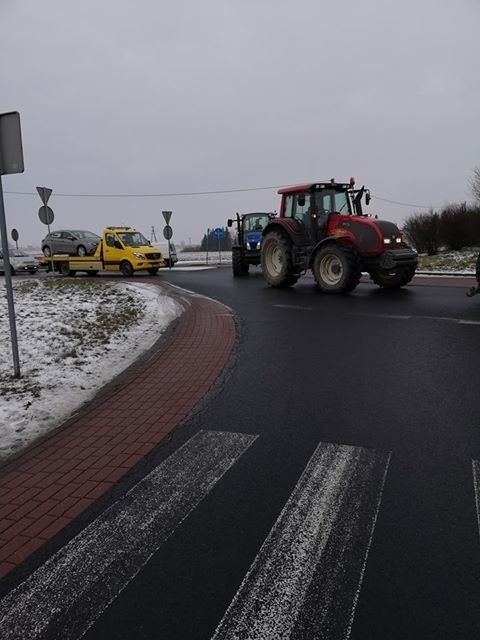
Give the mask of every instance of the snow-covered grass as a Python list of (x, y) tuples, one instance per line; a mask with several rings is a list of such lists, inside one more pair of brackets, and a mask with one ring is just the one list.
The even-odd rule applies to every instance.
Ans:
[(424, 254), (419, 256), (419, 262), (417, 271), (423, 271), (421, 270), (456, 273), (455, 272), (475, 274), (475, 266), (479, 251), (478, 247), (459, 251), (446, 251), (440, 252), (436, 255), (430, 256)]
[(2, 294), (0, 298), (0, 460), (4, 459), (62, 422), (82, 404), (94, 396), (97, 390), (127, 367), (155, 342), (168, 324), (182, 312), (181, 306), (156, 287), (139, 283), (116, 283), (94, 279), (49, 277), (24, 280), (14, 278), (14, 295), (21, 377), (13, 378), (13, 361), (4, 280), (0, 279)]

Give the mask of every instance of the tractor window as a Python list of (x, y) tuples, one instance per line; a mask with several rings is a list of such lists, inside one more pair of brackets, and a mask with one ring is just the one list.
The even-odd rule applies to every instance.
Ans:
[(247, 232), (255, 232), (253, 231), (261, 232), (268, 223), (269, 219), (267, 215), (258, 214), (258, 215), (246, 217), (244, 221), (244, 231)]
[(331, 189), (324, 189), (316, 193), (316, 200), (317, 210), (319, 215), (326, 214), (333, 212), (348, 214), (349, 212), (348, 202), (346, 193), (342, 191), (338, 191)]
[(293, 216), (293, 196), (292, 194), (288, 194), (284, 196), (285, 198), (285, 207), (284, 216), (290, 218), (294, 217)]
[(294, 195), (294, 201), (293, 205), (294, 217), (305, 224), (308, 224), (309, 216), (311, 211), (310, 207), (311, 199), (311, 195), (303, 193), (299, 193)]

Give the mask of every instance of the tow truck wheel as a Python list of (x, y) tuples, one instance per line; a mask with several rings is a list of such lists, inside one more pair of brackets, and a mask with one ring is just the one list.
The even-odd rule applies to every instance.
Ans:
[(158, 273), (159, 269), (158, 267), (154, 267), (147, 270), (150, 275), (156, 275)]
[(370, 276), (374, 283), (383, 288), (394, 289), (401, 288), (411, 281), (415, 273), (415, 268), (411, 267), (404, 267), (389, 271), (376, 270), (370, 272)]
[(122, 261), (120, 265), (120, 270), (123, 276), (128, 277), (132, 277), (134, 272), (133, 268), (130, 262), (126, 261)]
[(292, 245), (290, 239), (284, 234), (276, 231), (272, 231), (265, 236), (262, 243), (261, 256), (261, 262), (264, 278), (273, 287), (287, 287), (293, 285), (298, 279), (299, 275), (294, 273)]
[(59, 272), (62, 276), (67, 276), (71, 275), (71, 271), (68, 262), (61, 262), (58, 268)]
[(359, 283), (361, 276), (360, 262), (354, 251), (350, 247), (333, 244), (328, 244), (319, 250), (316, 254), (313, 261), (312, 268), (313, 274), (318, 285), (323, 292), (328, 293), (345, 293), (353, 290)]

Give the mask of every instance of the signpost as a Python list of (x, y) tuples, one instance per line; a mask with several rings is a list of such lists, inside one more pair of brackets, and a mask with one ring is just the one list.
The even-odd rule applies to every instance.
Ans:
[(163, 230), (164, 237), (168, 242), (169, 264), (169, 268), (170, 270), (172, 265), (171, 254), (171, 248), (170, 241), (173, 235), (173, 230), (169, 223), (172, 215), (172, 211), (162, 211), (162, 214), (166, 223), (166, 225)]
[(221, 265), (221, 258), (220, 239), (223, 237), (224, 231), (222, 228), (216, 228), (214, 230), (214, 235), (218, 242), (219, 264), (220, 263)]
[(19, 234), (17, 229), (12, 229), (11, 234), (12, 239), (13, 239), (16, 244), (16, 249), (18, 252), (18, 242)]
[(48, 236), (50, 240), (50, 246), (51, 268), (52, 274), (54, 275), (53, 247), (50, 230), (50, 225), (54, 219), (54, 213), (52, 209), (46, 205), (52, 193), (52, 189), (44, 187), (36, 187), (38, 193), (44, 205), (39, 209), (38, 214), (40, 220), (43, 224), (47, 225), (48, 231)]
[[(22, 173), (24, 169), (20, 119), (19, 112), (7, 112), (0, 115), (0, 232), (4, 264), (9, 265), (9, 252), (5, 211), (1, 176), (9, 174)], [(12, 282), (10, 269), (5, 266), (4, 271), (6, 292), (12, 348), (14, 377), (20, 377), (20, 368), (14, 304)]]

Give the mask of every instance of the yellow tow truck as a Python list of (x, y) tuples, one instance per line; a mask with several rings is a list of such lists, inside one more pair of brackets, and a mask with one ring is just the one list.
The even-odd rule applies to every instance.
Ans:
[(152, 246), (142, 233), (131, 227), (106, 227), (102, 232), (101, 238), (93, 254), (86, 256), (74, 256), (63, 254), (55, 254), (50, 257), (41, 256), (37, 258), (41, 265), (48, 269), (57, 271), (64, 276), (72, 276), (77, 272), (85, 272), (90, 276), (96, 275), (99, 271), (120, 272), (125, 276), (130, 277), (137, 271), (145, 270), (151, 275), (155, 275), (161, 268), (166, 266), (165, 260), (158, 248)]

